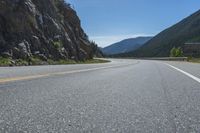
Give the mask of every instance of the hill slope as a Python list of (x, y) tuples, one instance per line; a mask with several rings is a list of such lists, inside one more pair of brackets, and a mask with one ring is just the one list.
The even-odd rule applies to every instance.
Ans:
[(116, 54), (125, 53), (138, 49), (140, 47), (145, 43), (151, 39), (153, 37), (138, 37), (136, 38), (132, 38), (124, 40), (121, 41), (113, 44), (107, 47), (103, 48), (103, 50), (102, 50), (104, 54), (108, 55), (112, 55)]
[(7, 57), (14, 59), (29, 59), (36, 56), (42, 59), (52, 59), (56, 60), (60, 59), (64, 59), (83, 60), (92, 58), (93, 54), (91, 43), (88, 40), (88, 38), (81, 27), (80, 21), (75, 11), (71, 8), (69, 4), (65, 3), (64, 0), (1, 0), (0, 5), (0, 56)]
[(169, 28), (163, 31), (156, 36), (139, 49), (135, 51), (131, 52), (121, 55), (122, 56), (126, 56), (145, 57), (154, 57), (169, 56), (169, 51), (170, 53), (171, 48), (181, 46), (186, 42), (194, 40), (197, 41), (197, 40), (200, 41), (200, 11), (197, 11), (197, 12), (188, 17), (184, 19), (180, 22)]

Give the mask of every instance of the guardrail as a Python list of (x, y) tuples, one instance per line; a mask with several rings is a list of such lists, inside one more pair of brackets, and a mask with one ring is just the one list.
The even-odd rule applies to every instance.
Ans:
[[(188, 61), (188, 57), (144, 57), (140, 58), (132, 57), (119, 57), (115, 59), (131, 59), (146, 60), (156, 60), (171, 61)], [(112, 58), (111, 56), (110, 58)]]
[(156, 58), (153, 57), (151, 58), (139, 58), (137, 59), (150, 60), (159, 60), (172, 61), (188, 61), (188, 57), (154, 57)]

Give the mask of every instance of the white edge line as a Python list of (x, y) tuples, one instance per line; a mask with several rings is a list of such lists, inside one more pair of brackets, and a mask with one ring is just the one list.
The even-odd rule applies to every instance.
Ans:
[(200, 79), (187, 72), (184, 71), (169, 64), (165, 63), (165, 64), (174, 69), (182, 73), (196, 81), (200, 83)]

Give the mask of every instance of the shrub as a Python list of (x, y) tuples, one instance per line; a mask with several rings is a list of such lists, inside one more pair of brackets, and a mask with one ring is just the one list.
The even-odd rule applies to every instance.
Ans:
[(12, 64), (11, 59), (9, 58), (0, 57), (0, 66), (8, 66)]
[(181, 48), (179, 47), (177, 48), (173, 47), (170, 52), (170, 57), (182, 57), (183, 56), (183, 52)]
[(56, 49), (62, 48), (63, 46), (63, 45), (62, 41), (54, 41), (53, 44)]

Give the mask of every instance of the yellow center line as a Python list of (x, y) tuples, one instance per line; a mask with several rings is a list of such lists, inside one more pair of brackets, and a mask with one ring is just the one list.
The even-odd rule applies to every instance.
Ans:
[(92, 71), (97, 70), (111, 68), (119, 67), (123, 66), (127, 66), (132, 65), (140, 63), (138, 62), (134, 63), (120, 65), (110, 66), (103, 67), (99, 67), (87, 69), (74, 70), (70, 71), (59, 72), (49, 73), (42, 74), (29, 76), (12, 77), (10, 78), (0, 78), (0, 84), (11, 82), (18, 81), (28, 80), (33, 79), (46, 77), (53, 76), (57, 76), (61, 75), (70, 74), (84, 72)]
[(120, 65), (112, 66), (102, 67), (87, 69), (75, 70), (69, 71), (59, 72), (49, 73), (36, 75), (28, 76), (13, 77), (9, 78), (0, 78), (0, 84), (8, 83), (9, 82), (20, 81), (33, 79), (45, 77), (60, 75), (70, 74), (84, 72), (92, 71), (97, 70), (103, 69), (112, 68), (123, 66), (127, 66), (132, 64), (127, 64), (125, 65)]
[(1, 78), (0, 80), (0, 84), (3, 83), (11, 82), (15, 81), (26, 80), (39, 78), (49, 76), (49, 74), (42, 74), (44, 75), (40, 75), (28, 76), (17, 77), (9, 78)]

